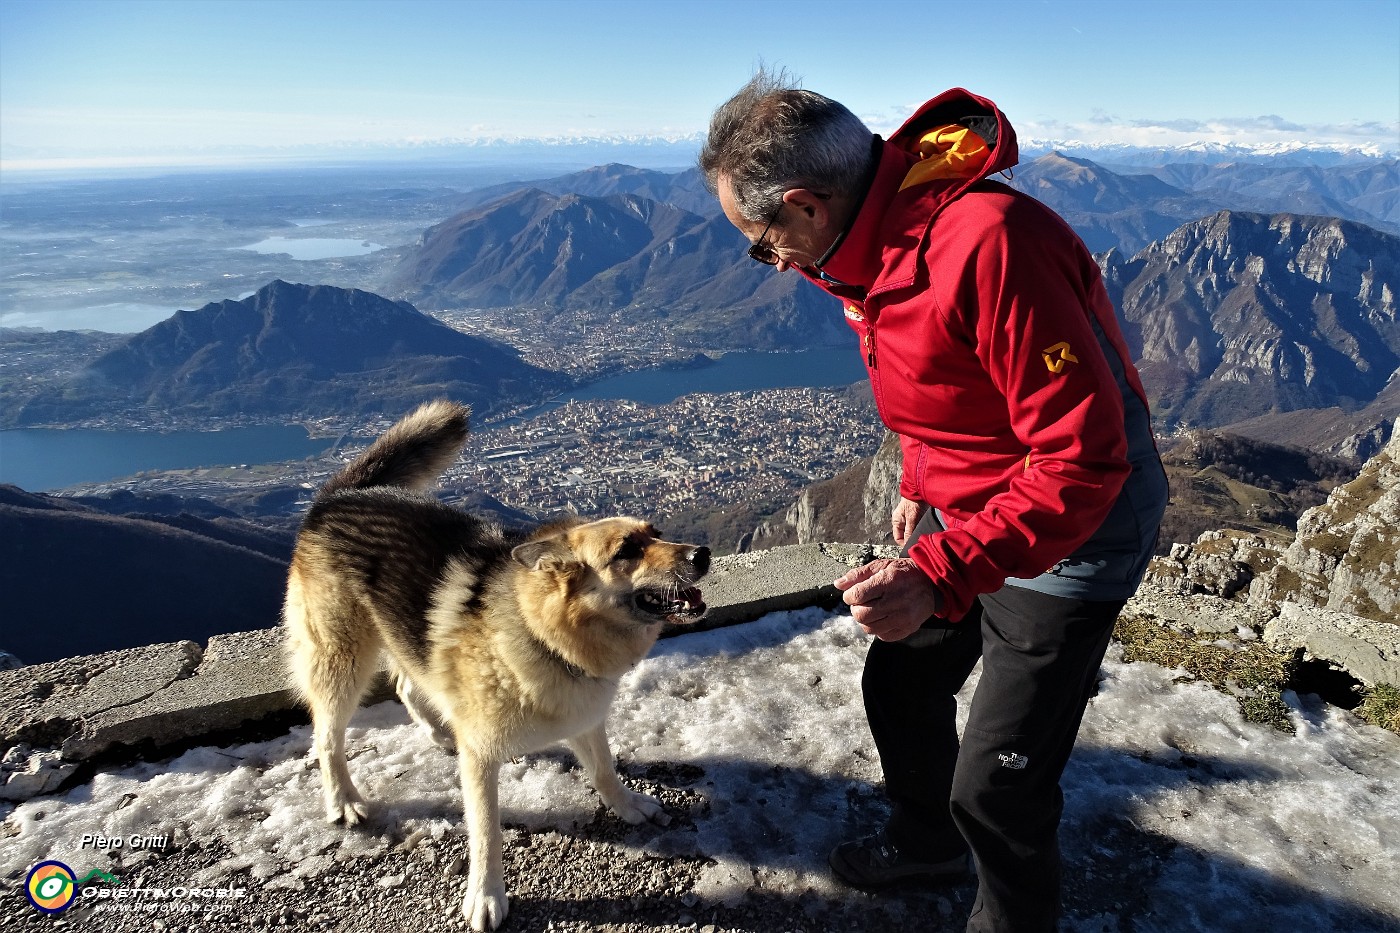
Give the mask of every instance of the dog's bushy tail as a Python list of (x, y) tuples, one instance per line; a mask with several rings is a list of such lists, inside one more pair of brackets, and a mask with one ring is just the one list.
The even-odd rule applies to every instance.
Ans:
[(425, 492), (438, 477), (459, 455), (469, 432), (470, 407), (443, 398), (422, 405), (387, 430), (362, 454), (324, 484), (318, 494), (319, 499), (341, 490), (386, 486), (393, 486)]

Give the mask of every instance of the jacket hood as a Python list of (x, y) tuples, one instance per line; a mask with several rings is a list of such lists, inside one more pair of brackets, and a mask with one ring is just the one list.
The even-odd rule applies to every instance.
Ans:
[(1020, 160), (1014, 129), (993, 102), (961, 88), (953, 88), (924, 103), (888, 140), (919, 160), (910, 168), (901, 190), (931, 181), (943, 179), (963, 179), (965, 183), (955, 188), (954, 195), (984, 177), (1009, 169)]
[(851, 225), (839, 241), (837, 250), (820, 269), (798, 269), (802, 274), (844, 300), (863, 301), (869, 289), (883, 290), (909, 284), (915, 280), (919, 251), (889, 246), (881, 230), (902, 229), (915, 238), (925, 236), (943, 209), (987, 176), (1013, 167), (1019, 159), (1014, 130), (994, 103), (957, 87), (926, 102), (887, 140), (877, 140), (881, 154), (874, 178)]

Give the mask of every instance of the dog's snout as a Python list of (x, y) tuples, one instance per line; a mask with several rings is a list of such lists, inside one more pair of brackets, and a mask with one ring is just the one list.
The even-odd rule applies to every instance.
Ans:
[(692, 549), (687, 555), (687, 559), (691, 561), (700, 575), (707, 573), (710, 565), (711, 552), (709, 548), (704, 546), (700, 546)]

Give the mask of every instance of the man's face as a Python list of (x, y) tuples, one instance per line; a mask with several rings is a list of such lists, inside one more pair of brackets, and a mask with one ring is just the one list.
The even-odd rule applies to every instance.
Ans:
[[(831, 243), (832, 237), (827, 229), (829, 215), (823, 202), (799, 188), (784, 195), (784, 204), (773, 224), (768, 228), (764, 241), (776, 254), (779, 260), (775, 267), (779, 273), (792, 266), (810, 266), (823, 255)], [(740, 214), (728, 178), (722, 175), (718, 180), (717, 191), (722, 210), (727, 218), (752, 244), (758, 242), (764, 231), (765, 223), (748, 220)]]

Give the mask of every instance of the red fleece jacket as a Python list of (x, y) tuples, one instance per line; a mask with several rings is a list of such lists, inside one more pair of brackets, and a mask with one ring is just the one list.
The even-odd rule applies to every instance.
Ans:
[[(1006, 578), (1041, 576), (1091, 536), (1108, 515), (1128, 474), (1122, 396), (1095, 332), (1095, 322), (1121, 359), (1134, 392), (1144, 395), (1095, 263), (1078, 237), (1054, 212), (1032, 198), (984, 177), (1010, 167), (1018, 160), (1014, 131), (993, 103), (956, 88), (926, 103), (881, 149), (879, 170), (843, 242), (822, 270), (849, 287), (803, 273), (845, 302), (847, 320), (860, 337), (881, 418), (903, 441), (902, 496), (938, 508), (949, 530), (920, 538), (909, 555), (938, 587), (948, 619), (964, 616), (978, 594), (997, 590)], [(960, 122), (978, 129), (992, 151), (971, 177), (923, 179), (940, 173), (917, 169), (919, 142), (928, 129)]]

